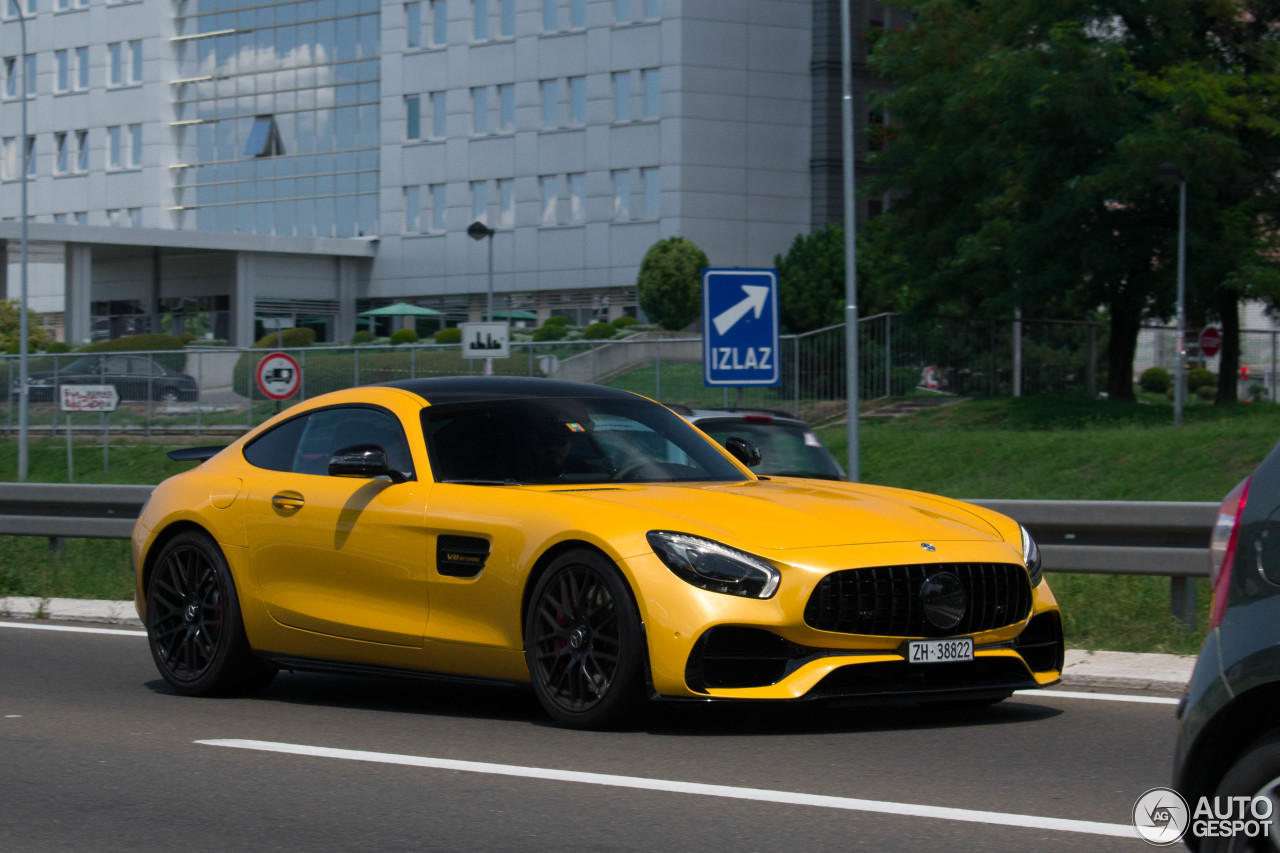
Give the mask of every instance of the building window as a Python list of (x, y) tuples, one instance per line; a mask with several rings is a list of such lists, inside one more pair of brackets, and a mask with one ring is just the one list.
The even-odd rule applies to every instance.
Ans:
[(54, 133), (55, 139), (55, 165), (54, 170), (56, 174), (66, 174), (69, 170), (69, 158), (67, 132)]
[(76, 225), (89, 225), (88, 211), (80, 211), (72, 214)]
[(432, 107), (432, 138), (442, 139), (447, 136), (447, 92), (438, 92), (431, 95)]
[(142, 225), (142, 212), (141, 208), (128, 208), (126, 211), (126, 223), (129, 227), (140, 228)]
[(410, 234), (420, 233), (421, 227), (420, 192), (419, 187), (404, 187), (405, 211), (404, 232)]
[(431, 231), (440, 233), (445, 231), (446, 213), (446, 187), (443, 183), (430, 186), (431, 198)]
[(559, 0), (543, 0), (543, 30), (547, 32), (553, 32), (557, 30), (558, 26), (558, 10)]
[(406, 34), (406, 48), (412, 48), (421, 47), (421, 4), (417, 2), (405, 4)]
[(514, 127), (515, 110), (514, 85), (508, 84), (498, 86), (499, 106), (499, 131), (512, 131)]
[(507, 37), (515, 36), (515, 4), (516, 0), (499, 0), (500, 4), (500, 35)]
[(64, 213), (58, 213), (54, 215), (54, 222), (57, 224), (66, 224), (67, 219), (67, 215)]
[(111, 126), (107, 128), (108, 140), (108, 146), (107, 169), (122, 169), (122, 135), (120, 126)]
[(55, 0), (54, 7), (56, 11), (64, 11), (69, 8), (69, 4), (68, 0)]
[(89, 167), (89, 149), (88, 130), (78, 130), (76, 133), (76, 171), (81, 172), (87, 172)]
[(280, 156), (286, 154), (275, 117), (270, 115), (255, 116), (243, 155), (253, 157), (269, 157)]
[(124, 55), (122, 42), (108, 43), (109, 68), (108, 73), (108, 85), (113, 86), (121, 86), (124, 81)]
[(661, 94), (660, 73), (659, 69), (651, 69), (643, 71), (644, 98), (644, 117), (649, 118), (657, 118), (660, 114), (660, 98)]
[(28, 136), (26, 139), (26, 156), (25, 160), (26, 168), (26, 172), (29, 177), (36, 175), (36, 136)]
[(416, 95), (412, 95), (405, 98), (406, 132), (406, 139), (411, 140), (416, 140), (421, 137), (420, 118), (420, 98)]
[(442, 46), (446, 44), (448, 39), (447, 30), (447, 0), (432, 0), (431, 4), (432, 26), (432, 43), (437, 46)]
[(585, 28), (587, 23), (586, 18), (586, 0), (572, 0), (571, 11), (571, 27), (578, 29)]
[(90, 65), (89, 60), (89, 50), (87, 46), (76, 48), (77, 77), (77, 88), (80, 90), (87, 90), (89, 86)]
[(629, 23), (632, 19), (631, 4), (630, 0), (615, 0), (615, 18), (618, 23)]
[(586, 82), (584, 77), (574, 77), (569, 79), (570, 103), (570, 124), (577, 126), (585, 125), (586, 119)]
[(660, 168), (649, 168), (641, 170), (644, 199), (644, 210), (643, 214), (645, 218), (658, 218), (660, 214)]
[(553, 128), (559, 125), (558, 85), (556, 80), (545, 80), (541, 82), (542, 98), (542, 126), (548, 128)]
[(11, 180), (18, 178), (17, 169), (18, 163), (17, 140), (13, 137), (4, 138), (0, 146), (0, 179)]
[(584, 174), (572, 174), (568, 176), (570, 198), (569, 221), (573, 224), (580, 224), (585, 222), (586, 179)]
[(17, 97), (18, 91), (18, 82), (17, 57), (5, 57), (3, 61), (5, 78), (4, 85), (4, 89), (5, 97), (10, 98)]
[(478, 221), (487, 224), (488, 202), (487, 187), (487, 182), (483, 181), (473, 182), (470, 185), (472, 197), (472, 221)]
[(479, 135), (488, 133), (488, 87), (471, 89), (473, 113), (473, 133)]
[(56, 82), (55, 91), (60, 92), (67, 92), (70, 86), (70, 72), (69, 63), (70, 59), (68, 50), (59, 50), (55, 52), (56, 74)]
[(645, 0), (645, 18), (650, 20), (659, 18), (661, 15), (661, 0)]
[(515, 221), (514, 198), (514, 181), (510, 179), (498, 180), (499, 210), (499, 216), (498, 227), (509, 228), (514, 227)]
[(105, 212), (108, 226), (115, 227), (121, 227), (124, 223), (124, 218), (121, 209), (107, 209)]
[(550, 226), (558, 224), (558, 213), (557, 209), (558, 193), (558, 182), (556, 176), (542, 176), (541, 181), (542, 198), (541, 217), (541, 225)]
[(140, 83), (142, 80), (143, 60), (142, 53), (142, 41), (136, 40), (128, 43), (129, 53), (129, 74), (128, 79), (130, 83)]
[(473, 0), (474, 36), (474, 40), (487, 40), (489, 37), (489, 17), (487, 0)]
[(27, 95), (34, 96), (37, 91), (37, 82), (38, 78), (37, 69), (37, 55), (30, 54), (25, 56), (25, 86)]
[[(142, 124), (133, 124), (129, 126), (129, 150), (128, 165), (132, 168), (139, 168), (142, 164), (143, 145), (142, 138)], [(275, 136), (276, 143), (279, 143), (279, 135), (276, 131)], [(277, 153), (283, 153), (282, 147)]]
[(613, 172), (614, 198), (614, 204), (613, 219), (618, 220), (630, 220), (630, 170), (622, 170)]
[(631, 72), (618, 72), (613, 75), (615, 111), (615, 121), (629, 121), (631, 117)]

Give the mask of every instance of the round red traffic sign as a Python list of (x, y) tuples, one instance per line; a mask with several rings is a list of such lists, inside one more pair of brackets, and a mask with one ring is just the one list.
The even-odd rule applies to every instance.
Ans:
[(1209, 326), (1203, 329), (1199, 337), (1199, 346), (1201, 354), (1206, 357), (1211, 357), (1215, 356), (1220, 352), (1222, 343), (1222, 337), (1220, 329), (1214, 326)]
[(284, 400), (295, 394), (300, 386), (302, 373), (299, 364), (292, 356), (282, 352), (274, 352), (266, 355), (260, 360), (255, 371), (256, 385), (263, 395), (273, 400)]

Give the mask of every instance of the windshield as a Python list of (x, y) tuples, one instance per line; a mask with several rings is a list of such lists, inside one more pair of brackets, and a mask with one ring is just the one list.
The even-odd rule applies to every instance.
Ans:
[(717, 448), (707, 442), (688, 423), (665, 408), (641, 399), (545, 398), (429, 406), (421, 412), (433, 475), (437, 481), (493, 485), (631, 482), (740, 481), (747, 478)]
[(788, 476), (840, 480), (844, 479), (844, 473), (834, 458), (812, 430), (803, 425), (776, 421), (745, 421), (739, 418), (716, 420), (700, 420), (696, 425), (722, 445), (730, 436), (750, 440), (760, 448), (763, 461), (752, 469), (760, 475)]

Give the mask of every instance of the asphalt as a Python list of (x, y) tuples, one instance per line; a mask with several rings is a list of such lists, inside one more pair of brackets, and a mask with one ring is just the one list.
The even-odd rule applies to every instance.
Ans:
[[(1067, 650), (1061, 684), (1065, 687), (1161, 693), (1181, 693), (1190, 678), (1196, 658), (1192, 656), (1101, 651)], [(0, 617), (118, 625), (142, 628), (132, 601), (112, 601), (27, 597), (0, 597)]]

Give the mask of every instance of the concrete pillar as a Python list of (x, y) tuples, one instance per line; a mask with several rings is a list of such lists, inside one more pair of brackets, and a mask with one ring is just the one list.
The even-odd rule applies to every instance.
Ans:
[(66, 301), (65, 318), (66, 342), (74, 347), (90, 340), (92, 329), (92, 247), (85, 244), (66, 244), (65, 282)]
[(338, 307), (337, 327), (334, 333), (337, 341), (350, 341), (356, 332), (356, 303), (358, 284), (359, 259), (342, 257), (337, 259), (336, 278), (339, 309)]
[(232, 338), (230, 342), (233, 346), (248, 347), (254, 343), (254, 317), (256, 285), (256, 255), (249, 252), (238, 252), (236, 256), (235, 270), (230, 310)]

